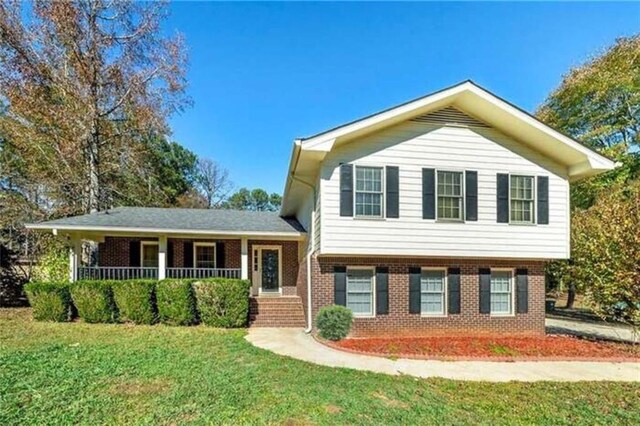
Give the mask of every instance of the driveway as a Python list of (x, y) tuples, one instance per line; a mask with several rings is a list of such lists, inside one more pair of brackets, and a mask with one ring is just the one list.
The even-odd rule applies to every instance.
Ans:
[(546, 318), (545, 323), (547, 333), (556, 334), (566, 334), (584, 337), (588, 337), (633, 343), (640, 342), (640, 335), (634, 334), (632, 328), (624, 325), (599, 323), (590, 322), (567, 319), (550, 318)]
[(312, 336), (305, 334), (303, 329), (287, 328), (250, 328), (245, 338), (254, 345), (281, 355), (320, 365), (349, 368), (393, 375), (403, 374), (423, 378), (430, 378), (434, 377), (459, 380), (501, 382), (514, 381), (564, 381), (568, 382), (583, 381), (619, 381), (640, 382), (640, 362), (630, 362), (538, 361), (497, 362), (493, 361), (446, 361), (401, 359), (392, 359), (349, 353), (330, 348), (316, 341)]

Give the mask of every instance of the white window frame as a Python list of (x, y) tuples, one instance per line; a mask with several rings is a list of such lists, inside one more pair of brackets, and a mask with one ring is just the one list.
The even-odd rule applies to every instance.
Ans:
[[(448, 272), (447, 268), (443, 267), (421, 267), (420, 298), (420, 312), (422, 317), (448, 317)], [(444, 274), (444, 282), (442, 295), (443, 301), (443, 311), (440, 313), (430, 313), (422, 311), (422, 273), (426, 271), (442, 271)]]
[[(353, 217), (359, 219), (385, 219), (386, 215), (385, 209), (386, 189), (385, 168), (384, 166), (368, 164), (354, 164), (353, 185)], [(377, 192), (365, 191), (357, 191), (357, 168), (373, 168), (381, 170), (381, 192), (380, 215), (357, 215), (357, 193), (370, 193), (377, 194)]]
[[(511, 268), (490, 268), (490, 284), (490, 317), (514, 317), (515, 315), (515, 269)], [(494, 313), (491, 309), (491, 298), (493, 293), (491, 290), (491, 281), (493, 272), (510, 272), (511, 306), (510, 312), (506, 313)]]
[[(536, 183), (537, 180), (535, 175), (515, 173), (511, 173), (507, 176), (509, 176), (508, 190), (509, 201), (508, 205), (509, 211), (509, 224), (520, 225), (536, 225), (537, 223), (537, 188)], [(523, 177), (532, 179), (532, 202), (531, 221), (516, 221), (512, 219), (512, 206), (511, 185), (511, 181), (512, 177)]]
[[(465, 210), (465, 198), (466, 194), (465, 175), (465, 171), (456, 169), (435, 169), (435, 215), (436, 221), (445, 222), (465, 222), (466, 217)], [(461, 175), (460, 215), (460, 219), (452, 218), (439, 218), (439, 205), (438, 182), (438, 175), (440, 172), (457, 173)]]
[[(213, 269), (217, 268), (217, 248), (215, 242), (194, 242), (193, 255), (193, 269)], [(197, 255), (198, 247), (214, 247), (213, 256), (213, 264), (214, 264), (213, 268), (202, 268), (198, 267), (198, 260)]]
[(145, 246), (158, 246), (159, 248), (159, 242), (157, 241), (141, 241), (140, 248), (140, 266), (144, 268), (158, 268), (159, 262), (159, 258), (158, 261), (158, 265), (154, 266), (145, 266), (144, 263), (144, 258), (145, 260), (144, 254)]
[(356, 313), (352, 311), (354, 318), (371, 318), (375, 317), (376, 313), (376, 278), (375, 267), (369, 266), (347, 266), (345, 281), (345, 301), (347, 309), (349, 305), (349, 270), (367, 270), (371, 271), (372, 276), (371, 285), (371, 291), (372, 295), (371, 298), (372, 302), (371, 307), (371, 313)]

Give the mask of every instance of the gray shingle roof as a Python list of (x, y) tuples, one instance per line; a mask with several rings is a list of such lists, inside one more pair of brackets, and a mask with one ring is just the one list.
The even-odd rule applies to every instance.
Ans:
[(165, 208), (128, 207), (119, 207), (106, 211), (43, 222), (29, 227), (33, 228), (48, 229), (73, 227), (74, 229), (93, 228), (129, 228), (178, 230), (182, 231), (215, 232), (276, 233), (290, 234), (295, 235), (306, 230), (293, 218), (282, 218), (276, 212), (194, 209)]

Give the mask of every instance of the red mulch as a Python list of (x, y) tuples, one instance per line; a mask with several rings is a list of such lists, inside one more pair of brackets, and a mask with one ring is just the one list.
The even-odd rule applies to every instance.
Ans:
[(463, 359), (485, 358), (511, 360), (534, 359), (570, 359), (633, 361), (640, 361), (640, 345), (587, 340), (568, 336), (549, 335), (542, 337), (443, 337), (395, 338), (359, 338), (347, 339), (337, 342), (330, 342), (329, 346), (354, 352), (385, 356), (431, 359)]

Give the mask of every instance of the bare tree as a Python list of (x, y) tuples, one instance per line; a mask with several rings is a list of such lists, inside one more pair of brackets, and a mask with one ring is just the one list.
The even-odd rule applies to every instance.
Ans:
[[(160, 23), (166, 14), (165, 3), (91, 0), (87, 1), (41, 1), (33, 3), (10, 1), (0, 2), (0, 98), (7, 109), (0, 117), (0, 131), (22, 155), (25, 173), (33, 180), (42, 183), (50, 198), (60, 200), (69, 213), (89, 212), (106, 208), (113, 197), (125, 198), (132, 195), (122, 192), (122, 177), (145, 180), (139, 166), (145, 154), (143, 141), (147, 138), (168, 133), (166, 118), (189, 102), (184, 94), (186, 57), (182, 37), (165, 38), (161, 36)], [(123, 185), (127, 188), (145, 188), (141, 185)]]
[(231, 182), (229, 179), (229, 171), (212, 160), (207, 158), (200, 158), (198, 162), (196, 182), (197, 187), (204, 197), (208, 208), (218, 208), (222, 203), (231, 190)]

